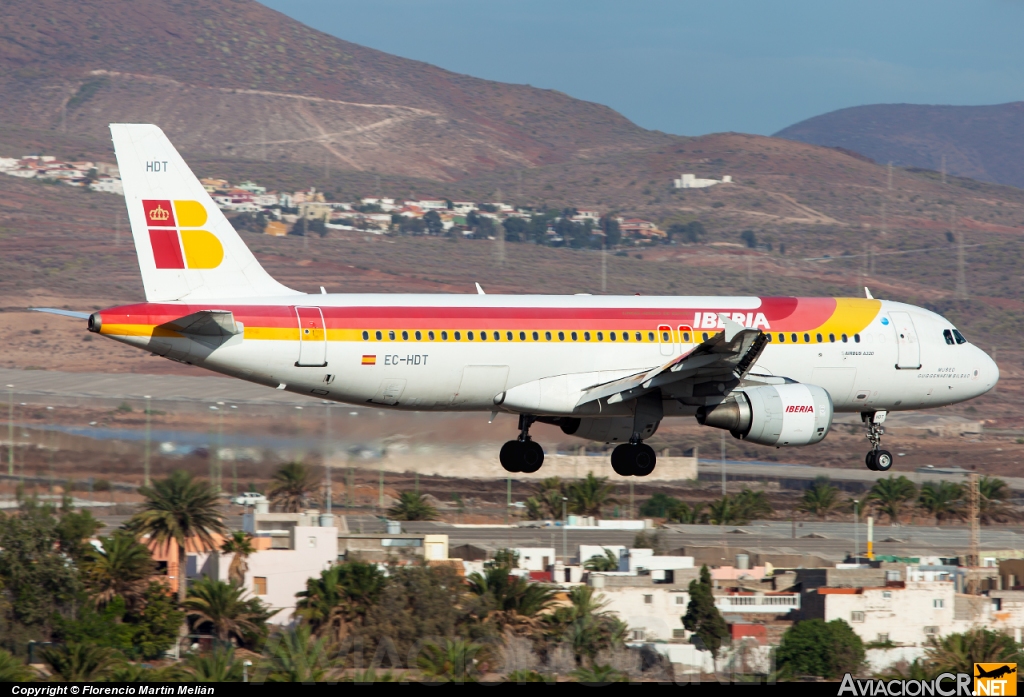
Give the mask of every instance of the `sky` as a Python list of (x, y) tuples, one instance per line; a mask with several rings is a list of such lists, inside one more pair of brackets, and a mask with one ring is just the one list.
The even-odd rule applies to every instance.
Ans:
[(978, 105), (1024, 100), (1024, 0), (785, 0), (725, 0), (698, 2), (691, 0), (319, 0), (262, 0), (263, 4), (339, 38), (476, 77), (558, 90), (574, 97), (608, 105), (643, 127), (683, 135), (736, 131), (767, 135), (807, 118), (845, 107), (879, 103)]

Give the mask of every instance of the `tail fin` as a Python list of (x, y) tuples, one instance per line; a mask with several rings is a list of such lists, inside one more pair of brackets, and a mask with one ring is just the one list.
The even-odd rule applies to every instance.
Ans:
[(147, 124), (110, 124), (111, 131), (147, 300), (158, 301), (277, 296), (298, 294), (274, 280), (262, 267), (159, 127)]

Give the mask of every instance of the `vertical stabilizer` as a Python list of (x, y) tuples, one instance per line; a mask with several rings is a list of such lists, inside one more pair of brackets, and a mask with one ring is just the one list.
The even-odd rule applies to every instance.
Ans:
[(274, 280), (262, 267), (159, 127), (148, 124), (111, 124), (110, 127), (147, 300), (158, 301), (278, 296), (298, 294)]

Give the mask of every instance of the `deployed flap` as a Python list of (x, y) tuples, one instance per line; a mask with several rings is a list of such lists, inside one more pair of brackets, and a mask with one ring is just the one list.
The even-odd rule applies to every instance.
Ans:
[(754, 364), (767, 342), (767, 337), (757, 328), (745, 328), (732, 320), (728, 315), (721, 314), (726, 331), (718, 333), (663, 365), (652, 370), (587, 388), (577, 404), (577, 407), (592, 401), (607, 398), (607, 402), (611, 404), (635, 398), (651, 390), (673, 383), (700, 376), (732, 375), (737, 379), (742, 379)]
[(169, 329), (182, 334), (204, 337), (228, 337), (241, 334), (243, 330), (242, 326), (234, 321), (233, 312), (225, 310), (203, 310), (172, 321), (161, 326), (162, 328)]

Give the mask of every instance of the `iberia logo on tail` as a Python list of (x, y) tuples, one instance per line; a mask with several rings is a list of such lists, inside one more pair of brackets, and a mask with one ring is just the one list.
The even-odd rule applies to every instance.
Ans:
[(224, 252), (221, 242), (210, 232), (199, 228), (206, 224), (208, 216), (204, 207), (200, 202), (192, 200), (142, 200), (156, 267), (160, 269), (214, 269), (222, 263)]

